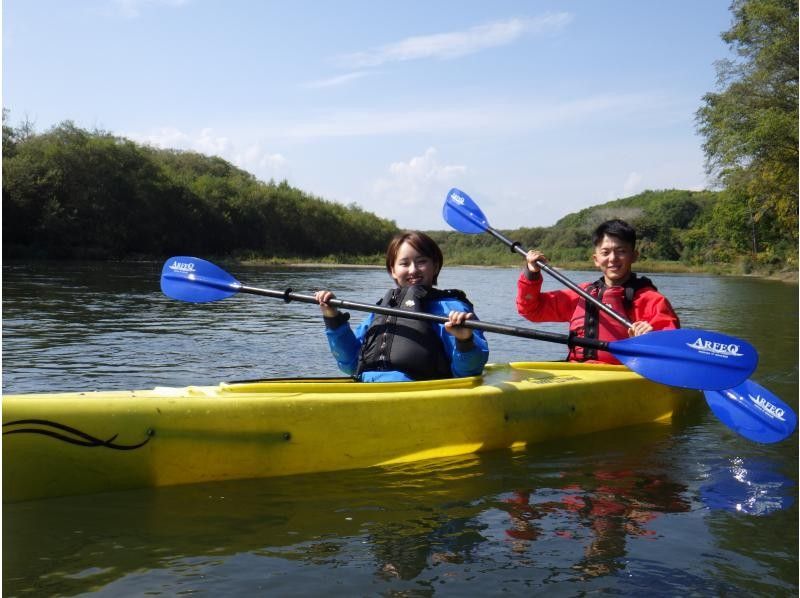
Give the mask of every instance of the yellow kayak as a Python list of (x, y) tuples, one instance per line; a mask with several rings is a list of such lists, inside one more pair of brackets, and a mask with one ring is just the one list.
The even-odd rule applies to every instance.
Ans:
[(531, 443), (668, 419), (700, 396), (699, 392), (664, 386), (647, 380), (622, 366), (543, 362), (488, 365), (480, 377), (405, 383), (364, 384), (341, 378), (273, 380), (150, 390), (13, 395), (3, 396), (3, 502), (8, 502), (127, 489), (371, 467), (497, 449), (519, 448)]

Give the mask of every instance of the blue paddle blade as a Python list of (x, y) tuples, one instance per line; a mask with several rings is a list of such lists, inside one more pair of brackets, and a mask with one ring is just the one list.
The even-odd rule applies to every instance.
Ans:
[(486, 232), (489, 227), (488, 221), (480, 209), (467, 194), (456, 188), (452, 188), (447, 194), (443, 208), (443, 218), (451, 227), (460, 232), (470, 234), (474, 234)]
[(161, 278), (161, 288), (163, 293), (172, 298), (189, 302), (209, 302), (227, 298), (237, 293), (241, 286), (239, 282), (229, 274), (212, 263), (198, 258), (185, 256), (178, 256), (167, 259), (163, 267)]
[(632, 370), (649, 379), (668, 385), (701, 390), (720, 390), (734, 387), (745, 381), (755, 369), (758, 361), (758, 355), (754, 347), (745, 341), (716, 332), (703, 330), (680, 329), (651, 332), (643, 335), (609, 343), (609, 352)]
[(706, 400), (713, 413), (725, 424), (739, 434), (751, 440), (762, 443), (773, 443), (783, 440), (793, 433), (797, 424), (797, 415), (789, 406), (769, 391), (751, 380), (732, 388), (719, 391), (705, 391)]

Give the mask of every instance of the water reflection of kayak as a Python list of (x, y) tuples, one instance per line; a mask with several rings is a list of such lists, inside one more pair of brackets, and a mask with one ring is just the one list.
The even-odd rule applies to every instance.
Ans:
[(488, 366), (482, 377), (407, 383), (365, 384), (346, 379), (295, 379), (223, 384), (207, 387), (157, 388), (153, 390), (17, 395), (3, 397), (3, 502), (116, 490), (362, 468), (506, 448), (667, 419), (700, 396), (697, 392), (667, 387), (647, 380), (621, 366), (556, 363), (515, 363)]

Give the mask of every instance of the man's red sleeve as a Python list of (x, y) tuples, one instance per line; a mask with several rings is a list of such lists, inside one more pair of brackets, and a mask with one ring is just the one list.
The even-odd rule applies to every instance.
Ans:
[(545, 292), (541, 292), (543, 280), (540, 274), (529, 279), (523, 270), (518, 279), (516, 305), (519, 314), (533, 322), (569, 322), (576, 308), (579, 298), (577, 294), (570, 290), (561, 290)]

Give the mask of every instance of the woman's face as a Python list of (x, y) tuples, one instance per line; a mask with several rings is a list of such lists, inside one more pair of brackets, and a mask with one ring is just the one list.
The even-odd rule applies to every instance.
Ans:
[(403, 287), (415, 285), (432, 286), (436, 273), (437, 264), (430, 258), (420, 253), (411, 245), (407, 241), (400, 245), (393, 265), (391, 269), (391, 276), (399, 287)]

